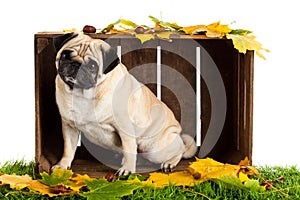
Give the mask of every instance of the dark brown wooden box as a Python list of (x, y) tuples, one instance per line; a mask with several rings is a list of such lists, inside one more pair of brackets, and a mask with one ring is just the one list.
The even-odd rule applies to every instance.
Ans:
[[(117, 35), (111, 36), (92, 33), (91, 37), (103, 39), (117, 50), (117, 46), (122, 46), (122, 62), (130, 69), (144, 64), (155, 68), (157, 61), (157, 46), (161, 46), (161, 64), (174, 69), (186, 79), (195, 92), (196, 90), (196, 58), (195, 51), (195, 47), (199, 46), (201, 50), (200, 58), (201, 66), (201, 135), (202, 141), (207, 143), (199, 148), (199, 157), (207, 156), (222, 162), (237, 163), (246, 156), (251, 160), (252, 156), (253, 80), (253, 63), (254, 55), (253, 51), (249, 51), (245, 54), (241, 54), (234, 48), (231, 40), (223, 39), (209, 39), (198, 36), (191, 37), (185, 36), (171, 38), (173, 42), (155, 39), (142, 44), (139, 40), (131, 36)], [(55, 61), (55, 51), (53, 45), (53, 38), (63, 33), (37, 33), (34, 38), (35, 52), (35, 92), (36, 124), (36, 161), (40, 171), (49, 171), (50, 167), (58, 161), (62, 155), (63, 145), (60, 117), (55, 100), (55, 78), (56, 74)], [(96, 176), (111, 169), (103, 165), (91, 156), (83, 145), (78, 147), (72, 167), (73, 171), (89, 173)], [(213, 104), (223, 106), (222, 102), (218, 103), (218, 99), (211, 99), (218, 97), (218, 91), (211, 91), (207, 81), (203, 78), (206, 73), (214, 78), (212, 67), (215, 64), (224, 85), (225, 103), (224, 109), (219, 109), (225, 111), (224, 122), (212, 119), (212, 112), (218, 115), (218, 110), (213, 110)], [(162, 82), (161, 98), (173, 111), (177, 119), (181, 119), (180, 103), (170, 88), (164, 87)], [(185, 120), (182, 125), (184, 129), (195, 133), (196, 115), (192, 115), (189, 120)], [(207, 134), (212, 125), (217, 126), (221, 122), (220, 137), (213, 139), (215, 133)], [(156, 74), (145, 70), (137, 75), (140, 82)], [(193, 104), (187, 107), (187, 113), (195, 113), (195, 105)], [(153, 93), (157, 93), (156, 84), (148, 84)], [(211, 150), (207, 147), (212, 139), (217, 141)], [(178, 168), (186, 166), (188, 162), (182, 161)], [(174, 76), (174, 85), (181, 83)], [(214, 88), (214, 80), (210, 80), (210, 85)], [(206, 155), (200, 154), (208, 150)], [(164, 76), (162, 69), (162, 81)], [(184, 102), (189, 105), (189, 101)]]

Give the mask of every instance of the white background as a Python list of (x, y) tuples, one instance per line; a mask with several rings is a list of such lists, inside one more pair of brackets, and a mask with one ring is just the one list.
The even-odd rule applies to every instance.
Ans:
[(50, 1), (16, 0), (2, 1), (6, 3), (0, 7), (1, 26), (0, 37), (1, 41), (0, 52), (1, 59), (0, 86), (0, 163), (10, 160), (18, 159), (33, 160), (35, 147), (34, 96), (34, 33), (41, 31), (59, 31), (72, 28), (80, 29), (88, 23), (98, 28), (102, 28), (121, 17), (142, 24), (152, 24), (147, 15), (153, 15), (166, 21), (175, 22), (183, 26), (201, 24), (208, 24), (219, 20), (223, 23), (230, 23), (235, 21), (234, 27), (253, 30), (259, 41), (272, 52), (266, 54), (267, 62), (255, 56), (254, 121), (253, 161), (255, 165), (300, 165), (300, 159), (299, 152), (300, 148), (299, 135), (300, 94), (299, 37), (299, 7), (296, 0), (276, 1), (263, 1), (259, 0), (245, 1), (240, 0), (188, 1), (161, 0), (137, 1), (116, 0), (106, 1), (68, 1), (54, 0)]

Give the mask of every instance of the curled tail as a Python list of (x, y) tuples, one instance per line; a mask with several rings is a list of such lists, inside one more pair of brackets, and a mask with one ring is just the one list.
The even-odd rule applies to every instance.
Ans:
[(189, 135), (185, 134), (182, 134), (181, 137), (185, 145), (185, 152), (183, 154), (183, 158), (190, 158), (192, 157), (196, 154), (197, 150), (197, 146), (194, 139)]

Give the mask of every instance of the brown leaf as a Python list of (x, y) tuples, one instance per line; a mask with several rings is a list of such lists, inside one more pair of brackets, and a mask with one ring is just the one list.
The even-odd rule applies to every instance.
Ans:
[(50, 197), (58, 196), (68, 194), (74, 194), (78, 192), (76, 192), (66, 188), (65, 186), (57, 186), (51, 187), (44, 184), (37, 180), (32, 180), (28, 186), (29, 189), (36, 191), (42, 194), (43, 195), (48, 195)]

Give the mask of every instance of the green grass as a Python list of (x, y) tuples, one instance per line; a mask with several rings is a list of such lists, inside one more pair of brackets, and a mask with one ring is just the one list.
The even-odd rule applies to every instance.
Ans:
[[(261, 192), (254, 191), (235, 188), (229, 188), (223, 184), (219, 184), (209, 181), (199, 184), (194, 187), (181, 187), (169, 186), (161, 189), (145, 188), (137, 190), (131, 195), (122, 198), (125, 199), (131, 200), (146, 199), (180, 199), (178, 200), (191, 199), (203, 200), (210, 199), (228, 200), (239, 199), (265, 199), (272, 200), (283, 199), (300, 200), (300, 171), (295, 166), (289, 167), (270, 167), (267, 166), (263, 167), (258, 167), (260, 174), (260, 180), (261, 184), (265, 180), (271, 180), (275, 181), (278, 177), (285, 177), (283, 182), (274, 183), (275, 188)], [(46, 200), (50, 199), (57, 200), (83, 200), (84, 198), (78, 195), (69, 195), (51, 198), (37, 194), (32, 194), (28, 191), (19, 192), (9, 188), (8, 186), (0, 186), (0, 199), (15, 200), (23, 199), (36, 200)], [(8, 162), (0, 166), (0, 173), (22, 175), (27, 174), (36, 179), (39, 176), (35, 168), (34, 162), (27, 163), (23, 161), (18, 161), (14, 162)]]

